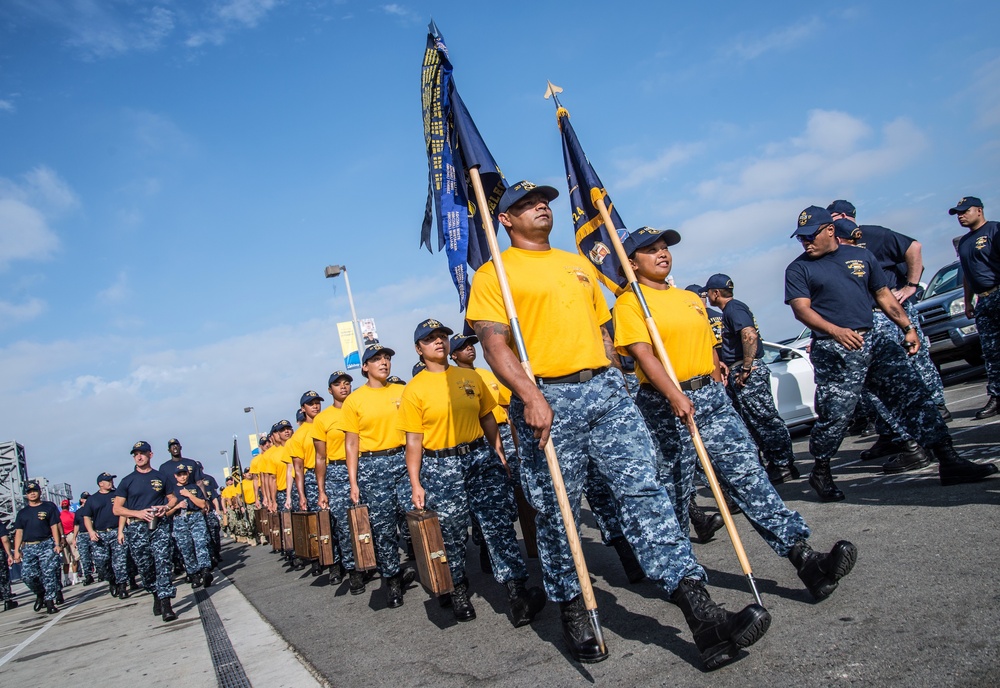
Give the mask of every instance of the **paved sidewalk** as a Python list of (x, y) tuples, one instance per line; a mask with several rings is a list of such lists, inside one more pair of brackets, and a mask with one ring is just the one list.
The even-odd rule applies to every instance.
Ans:
[(68, 683), (124, 680), (144, 688), (183, 685), (188, 687), (253, 686), (311, 688), (325, 685), (225, 576), (219, 573), (209, 590), (194, 590), (181, 580), (173, 606), (179, 617), (169, 624), (152, 615), (152, 597), (141, 591), (122, 601), (109, 596), (107, 584), (77, 585), (64, 589), (66, 601), (58, 614), (50, 616), (32, 609), (34, 598), (20, 582), (13, 587), (20, 607), (0, 614), (0, 685), (41, 686)]

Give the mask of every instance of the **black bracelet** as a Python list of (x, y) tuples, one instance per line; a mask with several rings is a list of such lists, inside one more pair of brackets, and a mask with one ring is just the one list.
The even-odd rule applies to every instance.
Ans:
[(919, 288), (919, 283), (906, 282), (906, 286), (914, 288)]

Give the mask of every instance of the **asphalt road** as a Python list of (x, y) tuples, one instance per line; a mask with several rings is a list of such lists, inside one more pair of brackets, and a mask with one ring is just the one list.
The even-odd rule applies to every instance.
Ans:
[[(599, 685), (670, 686), (828, 685), (995, 686), (1000, 682), (1000, 650), (997, 643), (1000, 594), (994, 582), (1000, 563), (996, 529), (1000, 515), (1000, 477), (979, 484), (941, 488), (934, 468), (888, 477), (873, 463), (860, 462), (857, 455), (873, 441), (850, 437), (834, 462), (834, 473), (848, 500), (835, 504), (820, 504), (804, 478), (777, 488), (786, 502), (808, 520), (815, 549), (828, 549), (837, 539), (849, 539), (859, 547), (858, 564), (832, 597), (814, 604), (788, 561), (777, 557), (741, 516), (735, 517), (765, 603), (774, 618), (769, 633), (734, 663), (706, 675), (681, 613), (651, 581), (628, 585), (614, 550), (603, 546), (587, 510), (581, 532), (611, 657), (598, 665), (578, 665), (563, 651), (558, 606), (550, 603), (529, 627), (514, 629), (508, 621), (505, 590), (479, 571), (477, 548), (470, 543), (468, 565), (478, 619), (460, 625), (417, 585), (408, 591), (403, 608), (387, 610), (378, 579), (363, 596), (349, 596), (346, 584), (331, 589), (326, 577), (288, 570), (264, 547), (228, 546), (223, 570), (278, 631), (334, 686), (542, 686)], [(948, 404), (956, 418), (950, 425), (958, 451), (967, 458), (999, 460), (1000, 419), (973, 421), (972, 417), (985, 401), (983, 369), (953, 368), (946, 377)], [(723, 531), (711, 544), (695, 545), (695, 554), (708, 571), (712, 598), (735, 610), (753, 601), (728, 538)], [(808, 467), (807, 433), (795, 437), (796, 453)], [(537, 560), (528, 560), (533, 585), (540, 580)]]

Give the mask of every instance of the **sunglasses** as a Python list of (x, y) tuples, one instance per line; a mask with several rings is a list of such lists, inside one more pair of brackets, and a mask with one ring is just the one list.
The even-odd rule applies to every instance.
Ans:
[(800, 242), (804, 244), (809, 243), (813, 243), (821, 230), (817, 230), (817, 231), (810, 235), (797, 235), (796, 237)]

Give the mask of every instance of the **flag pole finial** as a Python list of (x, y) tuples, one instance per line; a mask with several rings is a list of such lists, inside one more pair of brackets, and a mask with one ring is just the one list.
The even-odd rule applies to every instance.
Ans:
[(554, 98), (558, 106), (558, 101), (557, 94), (563, 92), (562, 88), (555, 85), (550, 81), (547, 81), (547, 88), (544, 97), (545, 99)]

